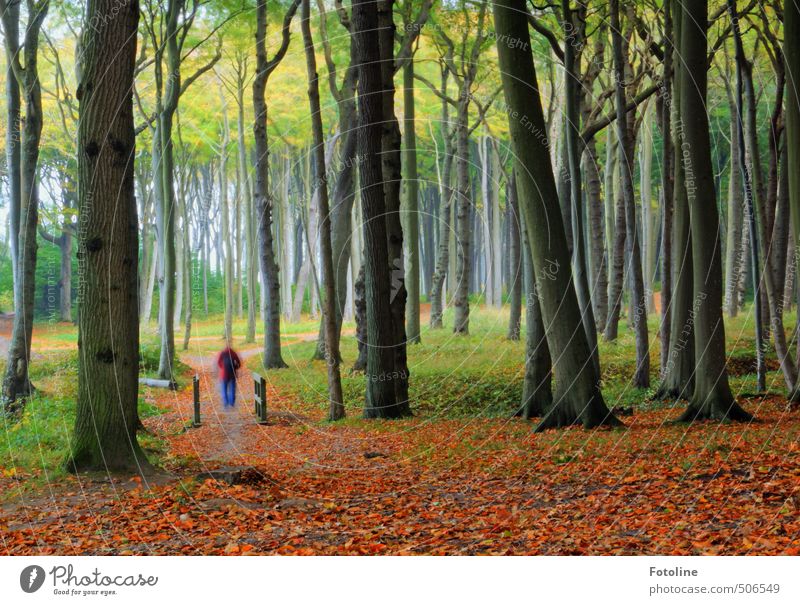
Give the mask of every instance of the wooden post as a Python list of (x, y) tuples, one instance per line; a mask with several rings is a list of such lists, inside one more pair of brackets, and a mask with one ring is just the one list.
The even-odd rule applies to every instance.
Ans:
[(196, 428), (201, 425), (200, 405), (200, 382), (199, 377), (196, 373), (193, 378), (193, 416), (192, 427)]
[(258, 419), (258, 423), (264, 425), (268, 424), (267, 417), (267, 410), (266, 379), (258, 374), (253, 373), (254, 387), (255, 412)]

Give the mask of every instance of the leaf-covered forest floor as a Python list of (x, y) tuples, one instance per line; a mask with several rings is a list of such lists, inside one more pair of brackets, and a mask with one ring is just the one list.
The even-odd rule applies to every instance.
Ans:
[[(213, 374), (213, 355), (221, 343), (211, 328), (181, 356), (181, 391), (144, 390), (141, 408), (147, 432), (140, 440), (161, 472), (149, 477), (68, 476), (62, 469), (74, 406), (74, 332), (65, 325), (38, 330), (34, 348), (42, 352), (33, 381), (40, 390), (20, 424), (4, 423), (0, 462), (0, 554), (800, 554), (800, 412), (787, 410), (780, 377), (771, 358), (767, 394), (754, 395), (751, 329), (743, 318), (728, 324), (731, 382), (742, 404), (758, 419), (750, 424), (673, 424), (684, 404), (648, 402), (649, 392), (630, 389), (633, 352), (628, 332), (614, 345), (603, 344), (604, 390), (609, 406), (633, 406), (623, 429), (585, 431), (580, 428), (532, 434), (532, 424), (510, 416), (521, 381), (523, 344), (504, 341), (506, 315), (485, 309), (473, 314), (471, 337), (454, 337), (447, 331), (423, 334), (423, 344), (409, 348), (415, 417), (398, 421), (366, 421), (359, 418), (361, 377), (345, 377), (349, 418), (335, 425), (324, 421), (324, 362), (309, 362), (317, 324), (310, 320), (286, 333), (284, 355), (291, 368), (269, 374), (269, 426), (255, 423), (249, 372), (241, 372), (238, 408), (223, 411)], [(191, 430), (191, 373), (200, 373), (204, 425)], [(260, 365), (258, 345), (239, 344), (252, 371)], [(355, 357), (354, 338), (343, 339), (345, 366)], [(146, 372), (156, 352), (147, 335), (143, 365)], [(214, 480), (202, 474), (222, 469)]]

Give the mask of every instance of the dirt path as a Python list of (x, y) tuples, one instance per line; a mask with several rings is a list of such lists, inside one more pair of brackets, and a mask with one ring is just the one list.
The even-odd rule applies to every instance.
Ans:
[[(203, 469), (225, 466), (251, 466), (261, 464), (282, 448), (275, 433), (295, 425), (306, 425), (321, 419), (323, 412), (313, 406), (296, 402), (289, 396), (276, 390), (267, 372), (268, 424), (261, 426), (256, 420), (254, 405), (254, 385), (251, 372), (245, 368), (239, 370), (237, 378), (236, 406), (226, 409), (222, 402), (216, 362), (217, 353), (183, 354), (181, 358), (200, 378), (201, 427), (186, 429), (193, 416), (192, 385), (187, 379), (183, 381), (184, 385), (179, 392), (168, 392), (158, 389), (148, 389), (147, 396), (151, 401), (170, 410), (166, 414), (149, 419), (145, 424), (155, 432), (170, 435), (170, 447), (176, 454), (195, 459)], [(261, 352), (260, 345), (251, 345), (238, 351), (243, 363)]]

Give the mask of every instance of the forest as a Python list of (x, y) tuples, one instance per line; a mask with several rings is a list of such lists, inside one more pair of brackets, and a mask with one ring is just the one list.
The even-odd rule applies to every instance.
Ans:
[(2, 106), (0, 176), (0, 529), (3, 554), (800, 554), (800, 335), (797, 270), (800, 253), (800, 2), (789, 0), (0, 0)]

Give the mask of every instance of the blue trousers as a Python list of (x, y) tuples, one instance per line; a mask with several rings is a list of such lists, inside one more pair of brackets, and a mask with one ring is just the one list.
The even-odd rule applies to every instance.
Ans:
[(232, 407), (235, 405), (236, 395), (236, 377), (221, 381), (221, 390), (224, 407)]

